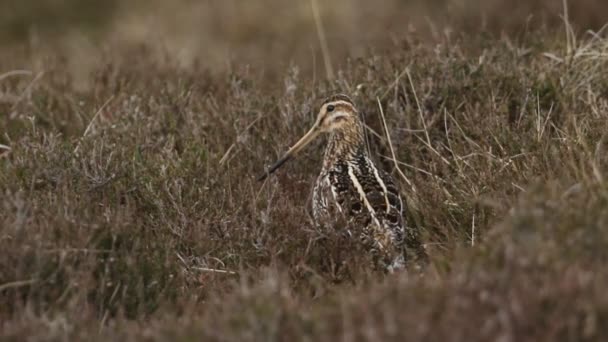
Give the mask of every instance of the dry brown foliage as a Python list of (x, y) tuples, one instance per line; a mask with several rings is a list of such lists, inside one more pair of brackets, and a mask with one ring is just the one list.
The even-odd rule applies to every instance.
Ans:
[[(114, 2), (103, 10), (84, 0), (86, 11), (65, 1), (29, 1), (0, 11), (3, 24), (0, 64), (0, 337), (9, 340), (285, 340), (292, 338), (313, 340), (550, 341), (605, 340), (608, 336), (608, 270), (608, 200), (606, 142), (608, 103), (608, 41), (599, 29), (607, 19), (608, 7), (603, 1), (584, 0), (570, 5), (566, 19), (560, 1), (387, 1), (380, 5), (365, 1), (319, 2), (321, 26), (315, 24), (309, 1), (259, 2)], [(398, 178), (409, 208), (406, 219), (422, 233), (431, 264), (419, 274), (377, 275), (363, 267), (356, 243), (313, 229), (309, 212), (310, 188), (320, 167), (322, 141), (261, 185), (254, 178), (310, 126), (320, 100), (337, 91), (349, 93), (365, 114), (371, 146), (379, 164)], [(316, 28), (322, 26), (328, 45), (323, 57)], [(323, 58), (330, 61), (336, 78), (327, 80)], [(335, 265), (348, 259), (347, 273), (337, 275)], [(89, 22), (87, 15), (106, 18)]]

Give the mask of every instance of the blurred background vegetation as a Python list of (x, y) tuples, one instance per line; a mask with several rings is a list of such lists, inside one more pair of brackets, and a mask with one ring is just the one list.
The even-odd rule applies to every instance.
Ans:
[[(310, 0), (283, 1), (279, 0), (246, 1), (230, 0), (186, 0), (164, 1), (160, 0), (106, 1), (82, 0), (27, 0), (23, 1), (4, 1), (0, 8), (0, 45), (4, 51), (17, 48), (57, 53), (63, 49), (68, 57), (73, 55), (82, 64), (84, 59), (97, 58), (101, 50), (116, 50), (118, 46), (136, 46), (141, 44), (158, 49), (187, 66), (195, 64), (214, 69), (225, 69), (233, 62), (262, 67), (270, 74), (294, 62), (308, 71), (321, 70), (323, 65)], [(494, 36), (507, 35), (515, 38), (538, 28), (551, 29), (562, 25), (563, 3), (559, 0), (384, 0), (379, 3), (362, 0), (324, 0), (319, 8), (332, 59), (336, 62), (363, 56), (370, 50), (392, 48), (408, 34), (415, 32), (418, 39), (432, 41), (448, 37), (456, 39), (470, 33), (483, 33)], [(608, 2), (601, 0), (576, 0), (569, 3), (569, 20), (576, 28), (597, 30), (608, 21)]]
[[(608, 298), (606, 294), (608, 246), (608, 157), (608, 41), (605, 34), (592, 34), (608, 22), (608, 0), (570, 0), (565, 12), (563, 0), (318, 0), (320, 23), (315, 17), (311, 0), (105, 0), (4, 0), (0, 6), (0, 340), (221, 340), (286, 340), (297, 337), (313, 340), (548, 341), (608, 340)], [(397, 176), (408, 205), (406, 221), (422, 231), (431, 262), (420, 277), (405, 273), (386, 277), (368, 272), (354, 243), (312, 228), (306, 200), (321, 163), (321, 142), (262, 185), (254, 177), (312, 123), (320, 99), (336, 91), (351, 93), (370, 129), (370, 146), (381, 167), (396, 174), (387, 135), (410, 183)], [(335, 265), (347, 259), (347, 280), (336, 275)], [(321, 22), (327, 40), (327, 54), (323, 54), (317, 28)], [(336, 76), (327, 81), (324, 57), (329, 57)]]

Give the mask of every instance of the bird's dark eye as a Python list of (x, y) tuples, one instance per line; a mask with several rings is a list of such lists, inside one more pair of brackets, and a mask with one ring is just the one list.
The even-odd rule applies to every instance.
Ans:
[(328, 113), (329, 112), (332, 112), (335, 108), (335, 106), (333, 105), (328, 105), (326, 109)]

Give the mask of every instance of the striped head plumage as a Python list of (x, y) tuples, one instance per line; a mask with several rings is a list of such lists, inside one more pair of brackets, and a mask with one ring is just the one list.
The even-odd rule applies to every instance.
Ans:
[[(320, 226), (338, 229), (359, 238), (369, 252), (374, 265), (389, 271), (403, 267), (407, 257), (406, 248), (408, 244), (418, 245), (416, 234), (406, 234), (402, 217), (402, 201), (397, 187), (389, 174), (377, 168), (371, 160), (366, 150), (364, 126), (351, 99), (347, 95), (338, 94), (327, 98), (321, 107), (312, 128), (264, 173), (258, 180), (263, 180), (289, 160), (297, 156), (306, 146), (323, 133), (328, 134), (329, 138), (326, 147), (322, 168), (315, 185), (313, 195), (313, 212), (316, 223)], [(337, 221), (347, 222), (347, 227), (334, 227)]]
[(364, 137), (363, 128), (357, 112), (352, 102), (348, 96), (341, 94), (337, 94), (326, 99), (320, 109), (316, 120), (311, 129), (265, 172), (265, 173), (257, 179), (261, 181), (278, 169), (286, 162), (293, 158), (310, 143), (323, 133), (337, 134), (341, 137), (347, 138), (346, 140), (340, 141), (337, 147), (341, 150), (349, 147), (353, 147), (363, 141)]

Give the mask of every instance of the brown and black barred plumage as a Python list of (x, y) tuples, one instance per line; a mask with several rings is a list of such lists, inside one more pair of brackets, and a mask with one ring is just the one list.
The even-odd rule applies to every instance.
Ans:
[(315, 124), (285, 155), (269, 168), (259, 179), (264, 179), (299, 152), (309, 143), (322, 133), (329, 133), (329, 138), (325, 152), (322, 168), (315, 185), (313, 195), (313, 212), (316, 223), (321, 226), (326, 227), (334, 225), (338, 222), (347, 222), (347, 227), (336, 227), (358, 237), (369, 252), (376, 266), (391, 272), (404, 266), (407, 256), (406, 249), (410, 244), (419, 245), (415, 234), (406, 232), (402, 216), (403, 203), (397, 187), (389, 174), (377, 168), (371, 160), (365, 147), (365, 137), (364, 128), (357, 111), (349, 97), (340, 94), (328, 98), (321, 107)]

